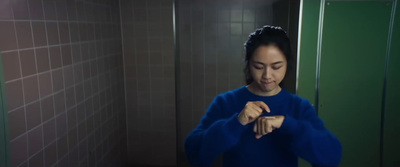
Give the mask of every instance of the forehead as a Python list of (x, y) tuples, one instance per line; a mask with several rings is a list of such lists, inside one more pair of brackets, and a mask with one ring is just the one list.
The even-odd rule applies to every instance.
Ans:
[(267, 64), (272, 63), (279, 61), (286, 61), (286, 59), (282, 51), (276, 46), (272, 45), (267, 45), (269, 46), (261, 46), (256, 49), (252, 57), (253, 62), (254, 61), (258, 61)]

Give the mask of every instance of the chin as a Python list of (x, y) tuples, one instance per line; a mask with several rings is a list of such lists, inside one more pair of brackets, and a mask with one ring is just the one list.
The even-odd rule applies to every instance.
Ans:
[(275, 89), (275, 87), (268, 87), (264, 86), (261, 84), (258, 85), (261, 91), (264, 92), (269, 92)]

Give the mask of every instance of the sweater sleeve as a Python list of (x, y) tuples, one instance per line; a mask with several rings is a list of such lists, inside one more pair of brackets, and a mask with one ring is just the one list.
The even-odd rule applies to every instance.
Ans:
[(237, 144), (240, 138), (240, 134), (244, 132), (245, 128), (237, 119), (238, 113), (226, 118), (221, 110), (222, 101), (221, 97), (217, 96), (211, 104), (206, 113), (203, 117), (200, 123), (187, 137), (184, 145), (186, 154), (190, 163), (195, 166), (211, 166), (219, 155), (228, 150)]
[(285, 134), (289, 136), (289, 149), (293, 151), (297, 155), (313, 164), (315, 166), (338, 166), (342, 155), (342, 147), (340, 141), (330, 132), (325, 128), (323, 123), (321, 119), (316, 114), (315, 110), (307, 100), (304, 100), (300, 106), (300, 118), (295, 118), (290, 116), (286, 116), (284, 122), (279, 130), (281, 134)]

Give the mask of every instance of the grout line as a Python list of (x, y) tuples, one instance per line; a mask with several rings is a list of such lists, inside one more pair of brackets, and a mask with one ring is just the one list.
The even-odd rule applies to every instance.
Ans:
[[(128, 118), (127, 114), (128, 112), (127, 93), (127, 79), (126, 66), (125, 66), (127, 62), (125, 60), (125, 52), (123, 27), (122, 16), (122, 9), (121, 4), (122, 4), (121, 0), (118, 0), (119, 6), (120, 25), (121, 37), (122, 54), (122, 58), (123, 62), (122, 61), (123, 68), (123, 72), (124, 82), (123, 80), (124, 86), (124, 97), (125, 117), (125, 122), (126, 122), (125, 126), (127, 127), (126, 130), (126, 141), (129, 141), (128, 136)], [(134, 12), (133, 1), (131, 6), (132, 10), (132, 20), (134, 16)], [(128, 147), (128, 143), (126, 143), (127, 148)], [(127, 150), (126, 152), (126, 156), (128, 154)], [(136, 81), (137, 83), (137, 80)]]
[[(23, 104), (25, 121), (25, 132), (23, 133), (22, 133), (21, 137), (24, 135), (26, 135), (25, 139), (27, 148), (26, 149), (28, 156), (29, 154), (29, 149), (28, 134), (26, 131), (28, 131), (27, 110), (26, 112), (25, 98), (24, 83), (23, 79), (21, 79), (23, 100)], [(19, 48), (19, 44), (17, 32), (15, 20), (14, 21), (15, 17), (13, 8), (11, 8), (11, 10), (13, 17), (13, 21), (14, 29), (15, 33), (14, 33), (16, 40), (17, 48)], [(21, 77), (23, 77), (22, 70), (22, 60), (20, 55), (20, 51), (18, 50), (19, 63), (20, 67), (20, 73)], [(25, 161), (19, 164), (18, 165), (18, 166), (24, 163), (24, 162), (28, 162), (27, 161), (26, 159)], [(27, 166), (29, 167), (29, 163), (27, 163)], [(12, 165), (11, 163), (10, 161), (10, 165)], [(18, 137), (14, 138), (17, 139), (17, 138)]]
[[(44, 145), (44, 132), (43, 125), (42, 114), (42, 110), (41, 103), (37, 103), (39, 104), (40, 120), (40, 124), (39, 125), (42, 132), (42, 148)], [(37, 84), (39, 99), (41, 98), (40, 84), (39, 75), (37, 74), (35, 74), (37, 79)], [(37, 60), (36, 49), (33, 49), (34, 53), (35, 61), (36, 73), (38, 73), (38, 67)], [(32, 46), (35, 46), (34, 40), (33, 29), (32, 22), (30, 21), (31, 34), (32, 38)], [(28, 10), (29, 18), (31, 18), (30, 12), (31, 10), (29, 6), (30, 6), (28, 1)], [(28, 153), (28, 157), (27, 161), (28, 161), (27, 165), (29, 166), (29, 162), (31, 158), (29, 157), (30, 155), (29, 151)], [(40, 153), (40, 151), (37, 151), (39, 152), (34, 153), (31, 157), (35, 156), (35, 155)], [(29, 132), (27, 132), (28, 136), (28, 140), (29, 142)], [(44, 156), (42, 157), (42, 161), (43, 163)], [(37, 128), (35, 127), (33, 127), (32, 130)], [(26, 143), (28, 144), (30, 143)]]
[[(57, 156), (56, 161), (54, 166), (57, 166), (58, 158), (58, 149), (59, 151), (58, 144), (58, 140), (57, 123), (57, 117), (59, 117), (60, 116), (56, 116), (56, 112), (55, 108), (56, 108), (54, 97), (53, 95), (53, 105), (54, 113), (55, 127), (56, 125), (55, 132), (55, 146), (57, 151), (56, 156)], [(49, 39), (47, 27), (47, 22), (45, 25), (46, 29), (47, 42), (47, 46), (49, 43)], [(63, 89), (61, 89), (62, 92), (64, 88), (65, 90), (64, 82), (64, 78), (62, 83), (63, 87)], [(60, 57), (62, 61), (61, 48), (61, 47), (59, 47), (60, 49)], [(63, 63), (61, 61), (61, 72), (63, 72), (62, 67), (63, 67)], [(56, 8), (56, 6), (55, 2), (51, 2), (53, 3), (53, 7)], [(57, 32), (58, 30), (58, 24), (56, 21), (57, 27)], [(57, 15), (57, 11), (56, 14), (56, 18), (58, 18)], [(52, 79), (52, 86), (53, 84), (53, 77)], [(65, 92), (64, 94), (64, 101), (65, 99)], [(51, 56), (49, 53), (49, 57), (51, 58)], [(49, 62), (51, 63), (51, 60), (49, 59), (50, 60)], [(62, 114), (61, 112), (59, 115)], [(52, 72), (54, 71), (52, 70), (51, 70)], [(59, 32), (58, 35), (59, 37)], [(49, 51), (50, 53), (50, 48)], [(60, 40), (60, 37), (59, 38)]]
[[(39, 46), (35, 47), (35, 46), (28, 48), (17, 49), (11, 50), (2, 51), (2, 53), (7, 53), (12, 52), (23, 51), (37, 49), (41, 49), (45, 48), (49, 49), (53, 47), (59, 47), (71, 45), (76, 45), (89, 44), (94, 43), (99, 41), (103, 41), (104, 42), (108, 41), (121, 40), (118, 38), (114, 38), (116, 39), (111, 38), (113, 39), (96, 40), (91, 40), (76, 42), (72, 43), (70, 40), (70, 43), (61, 44), (51, 45)], [(46, 28), (46, 23), (45, 26)], [(33, 29), (32, 30), (33, 32)]]
[[(228, 30), (227, 29), (229, 35), (228, 36), (228, 50), (230, 50), (228, 54), (230, 54), (231, 50), (230, 51), (232, 44), (231, 46), (232, 42), (231, 37), (233, 36), (232, 33), (231, 29), (232, 25), (232, 20), (231, 22), (232, 18), (231, 19), (232, 15), (231, 13), (234, 5), (230, 4), (229, 5), (229, 9), (228, 7), (229, 11), (228, 13), (229, 17), (228, 15), (229, 20), (228, 25), (229, 25)], [(225, 61), (228, 67), (227, 71), (228, 75), (228, 82), (227, 89), (224, 90), (224, 92), (230, 90), (231, 86), (231, 81), (230, 83), (231, 77), (230, 78), (231, 73), (230, 69), (231, 65), (231, 62), (233, 62), (229, 59)], [(225, 58), (225, 55), (224, 56)]]
[(84, 21), (68, 20), (45, 20), (47, 19), (39, 20), (33, 20), (17, 19), (19, 20), (13, 19), (15, 20), (11, 19), (0, 19), (0, 22), (14, 21), (17, 22), (43, 22), (60, 23), (66, 23), (70, 22), (77, 23), (82, 23), (99, 24), (115, 24), (118, 22), (104, 22), (88, 21)]
[[(47, 55), (49, 62), (49, 73), (51, 85), (50, 84), (51, 90), (52, 93), (53, 91), (53, 81), (52, 76), (50, 55), (50, 51), (51, 50), (47, 49)], [(43, 164), (45, 165), (46, 163), (44, 143), (44, 131), (42, 131), (43, 141), (43, 149), (42, 147), (43, 153)], [(47, 41), (48, 43), (47, 27), (45, 21), (44, 24), (46, 40), (46, 44), (48, 44)], [(45, 18), (44, 1), (45, 0), (41, 0), (42, 5), (43, 17), (44, 18)], [(53, 103), (53, 108), (54, 120), (55, 122), (54, 105), (54, 98), (55, 97), (51, 96)], [(33, 40), (33, 47), (36, 51), (35, 45), (35, 42)], [(32, 28), (32, 34), (34, 33)], [(43, 123), (42, 121), (42, 125), (46, 125)], [(44, 127), (41, 128), (44, 130)], [(52, 119), (50, 117), (50, 119), (48, 121)], [(52, 95), (51, 92), (50, 95)]]
[[(103, 22), (89, 21), (85, 21), (67, 20), (25, 20), (21, 19), (15, 20), (0, 19), (0, 22), (8, 22), (6, 21), (13, 22), (11, 21), (20, 22), (42, 22), (59, 23), (80, 23), (97, 24), (116, 24), (119, 22)], [(243, 23), (239, 21), (238, 21), (220, 21), (217, 23)], [(245, 23), (253, 23), (256, 21), (243, 21), (244, 24)], [(137, 23), (145, 23), (147, 22), (141, 21), (137, 21)], [(163, 20), (162, 23), (165, 23)], [(155, 37), (154, 37), (152, 38), (157, 38)]]
[[(65, 6), (64, 7), (66, 11), (67, 22), (68, 28), (68, 37), (69, 39), (67, 43), (70, 47), (70, 52), (71, 64), (67, 66), (70, 66), (72, 71), (72, 77), (73, 83), (71, 87), (73, 88), (74, 96), (74, 105), (76, 105), (75, 87), (75, 72), (73, 64), (74, 64), (72, 53), (71, 36), (70, 26), (69, 19), (69, 15), (67, 6), (67, 2), (65, 2)], [(67, 110), (68, 106), (67, 105), (66, 91), (64, 95), (65, 96), (65, 100), (64, 98), (65, 103), (65, 107), (66, 123), (67, 128), (66, 132), (67, 148), (67, 153), (64, 155), (67, 156), (71, 150), (69, 149), (70, 147), (69, 130), (70, 132), (69, 125), (69, 118), (68, 113), (72, 111), (71, 110)], [(64, 65), (63, 58), (63, 54), (61, 53), (62, 67), (65, 68), (67, 68), (68, 67)], [(61, 40), (60, 31), (58, 31), (59, 33), (59, 42), (61, 45)], [(67, 89), (64, 84), (64, 89), (67, 90)], [(62, 47), (61, 48), (60, 46), (61, 50), (62, 53)], [(68, 156), (68, 160), (69, 162), (69, 158)], [(76, 120), (78, 119), (76, 118), (75, 118)], [(65, 84), (65, 79), (64, 82)], [(76, 109), (75, 112), (76, 114)]]
[(191, 18), (189, 22), (190, 24), (190, 57), (191, 75), (191, 91), (190, 89), (191, 95), (191, 112), (191, 120), (192, 124), (191, 125), (191, 130), (194, 126), (194, 122), (197, 122), (194, 119), (194, 89), (193, 87), (194, 83), (194, 79), (193, 75), (194, 71), (193, 62), (193, 25), (194, 27), (193, 18), (193, 5), (189, 5), (191, 6), (187, 8), (190, 8), (190, 18)]
[[(71, 22), (69, 16), (68, 4), (66, 8), (67, 14), (67, 20), (69, 36), (69, 41), (71, 57), (71, 63), (72, 73), (74, 84), (71, 86), (75, 89), (73, 90), (74, 94), (74, 104), (69, 110), (67, 106), (66, 112), (73, 112), (71, 109), (76, 108), (80, 103), (78, 104), (76, 97), (76, 88), (75, 90), (76, 85), (78, 85), (82, 82), (83, 84), (83, 78), (81, 82), (77, 83), (75, 79), (75, 71), (76, 73), (75, 65), (79, 65), (78, 64), (82, 65), (82, 63), (81, 61), (77, 63), (74, 61), (73, 50), (72, 34), (71, 27)], [(78, 141), (78, 111), (79, 110), (75, 109), (75, 124), (72, 129), (76, 128), (76, 135), (75, 140)], [(67, 130), (68, 150), (68, 154), (70, 153), (72, 149), (70, 151), (71, 146), (69, 145), (70, 143), (70, 139), (69, 132), (72, 130), (69, 128), (69, 124), (68, 123), (67, 125)], [(67, 114), (67, 124), (69, 119), (68, 113)], [(78, 147), (78, 145), (76, 145), (72, 148), (77, 147)], [(76, 44), (80, 47), (81, 44)], [(76, 11), (78, 10), (75, 10), (75, 13), (77, 17)], [(76, 5), (74, 3), (75, 7), (76, 9)], [(79, 154), (79, 149), (77, 151)], [(68, 160), (71, 161), (71, 159)]]
[(206, 5), (205, 2), (201, 2), (203, 3), (202, 6), (203, 22), (202, 21), (203, 36), (202, 43), (203, 41), (203, 46), (202, 48), (203, 52), (202, 57), (203, 55), (203, 92), (202, 103), (202, 107), (204, 108), (206, 104), (205, 105), (206, 89), (206, 58), (205, 53), (206, 55), (206, 48), (205, 50), (206, 45), (205, 38), (206, 33), (205, 29), (206, 29), (205, 23), (206, 25), (205, 16), (206, 18), (205, 5)]

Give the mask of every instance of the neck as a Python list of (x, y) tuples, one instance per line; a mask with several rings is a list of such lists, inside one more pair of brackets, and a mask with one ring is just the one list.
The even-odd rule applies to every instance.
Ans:
[(273, 96), (279, 93), (279, 92), (283, 89), (279, 86), (274, 89), (270, 91), (264, 91), (261, 89), (260, 88), (255, 82), (253, 82), (247, 86), (248, 90), (254, 94), (261, 96)]

